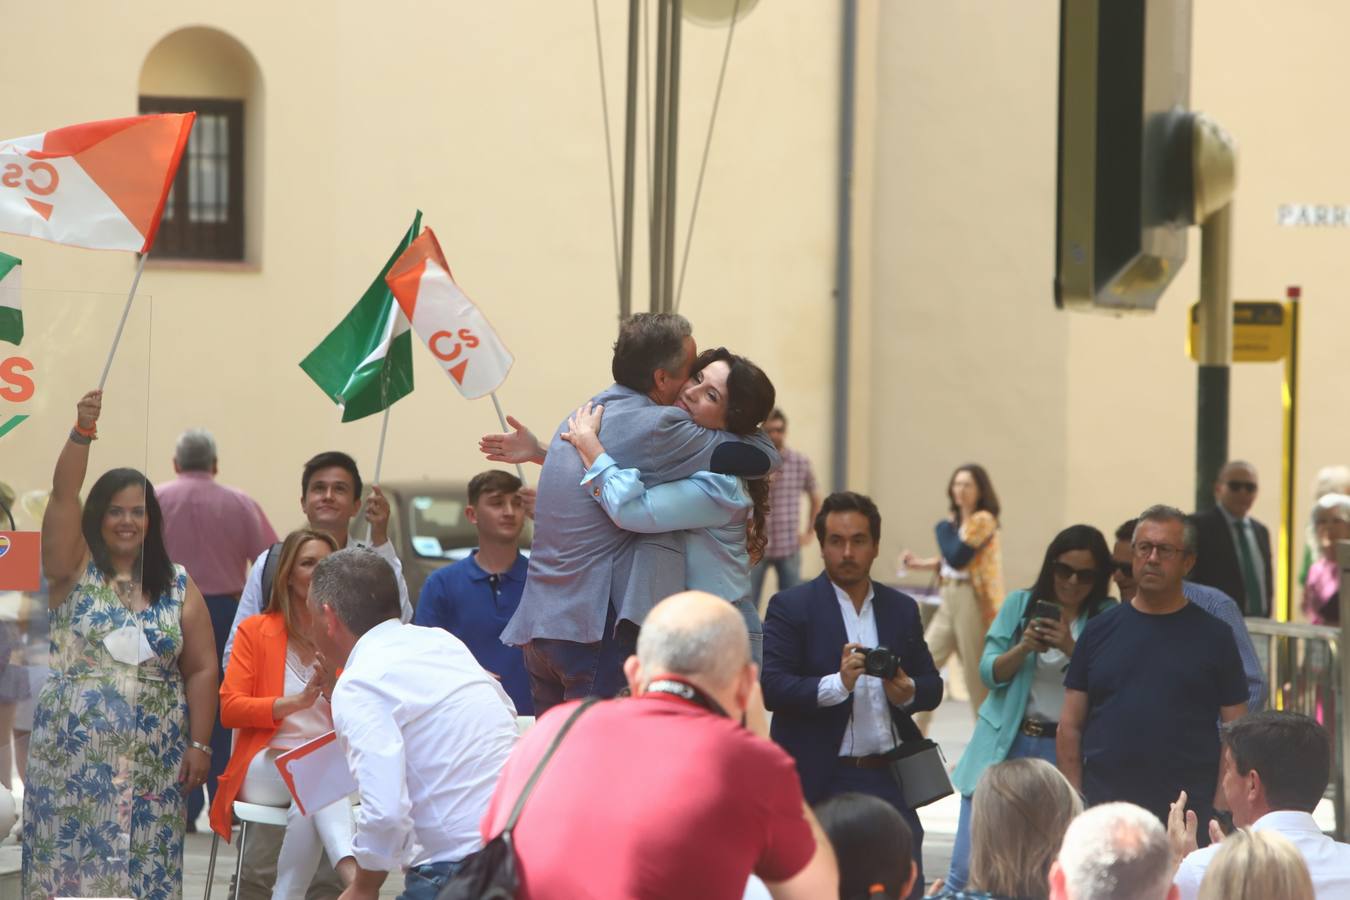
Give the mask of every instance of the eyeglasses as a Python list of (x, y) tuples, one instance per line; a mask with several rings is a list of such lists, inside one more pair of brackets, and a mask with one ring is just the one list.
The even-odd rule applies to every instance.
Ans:
[(1076, 569), (1062, 562), (1056, 561), (1051, 564), (1052, 575), (1057, 579), (1064, 581), (1075, 580), (1080, 585), (1094, 583), (1098, 574), (1096, 569)]
[(1248, 492), (1255, 493), (1258, 487), (1257, 483), (1251, 481), (1230, 480), (1225, 483), (1229, 490), (1235, 492)]
[(1167, 561), (1178, 557), (1184, 553), (1184, 548), (1163, 544), (1156, 544), (1148, 542), (1138, 542), (1132, 545), (1135, 557), (1142, 560), (1150, 558), (1156, 552), (1160, 561)]
[(1112, 570), (1126, 576), (1132, 576), (1133, 572), (1133, 561), (1119, 561), (1113, 559), (1111, 565)]

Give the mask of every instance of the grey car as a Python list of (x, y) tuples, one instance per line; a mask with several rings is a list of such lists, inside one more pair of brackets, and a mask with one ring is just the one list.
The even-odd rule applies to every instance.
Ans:
[[(459, 481), (425, 479), (420, 481), (385, 481), (380, 486), (390, 505), (389, 537), (402, 564), (411, 602), (416, 606), (423, 584), (432, 572), (469, 555), (477, 546), (477, 531), (464, 515), (467, 502), (467, 480)], [(352, 536), (364, 537), (367, 525), (362, 515), (352, 521)], [(527, 556), (532, 534), (532, 523), (527, 522), (519, 543)]]

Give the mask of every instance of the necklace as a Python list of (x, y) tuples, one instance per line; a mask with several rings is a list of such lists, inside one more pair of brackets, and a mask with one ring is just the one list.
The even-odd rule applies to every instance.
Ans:
[(129, 578), (127, 579), (115, 579), (112, 584), (113, 589), (119, 600), (127, 609), (134, 611), (134, 603), (141, 593), (141, 587), (139, 581)]

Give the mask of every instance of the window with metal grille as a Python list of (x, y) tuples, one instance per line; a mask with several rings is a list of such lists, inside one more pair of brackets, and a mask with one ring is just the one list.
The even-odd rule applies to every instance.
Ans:
[(198, 114), (167, 202), (151, 255), (156, 258), (215, 260), (244, 260), (244, 184), (243, 101), (231, 100), (141, 96), (140, 113), (179, 112), (194, 111)]

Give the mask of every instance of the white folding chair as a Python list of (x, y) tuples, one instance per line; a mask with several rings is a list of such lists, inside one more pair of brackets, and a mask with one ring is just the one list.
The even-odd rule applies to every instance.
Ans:
[[(239, 890), (249, 824), (275, 825), (284, 827), (287, 823), (288, 806), (282, 807), (254, 804), (236, 800), (233, 804), (234, 817), (240, 822), (240, 831), (237, 860), (231, 900), (237, 900)], [(210, 900), (220, 836), (214, 833), (207, 872), (204, 900)]]

